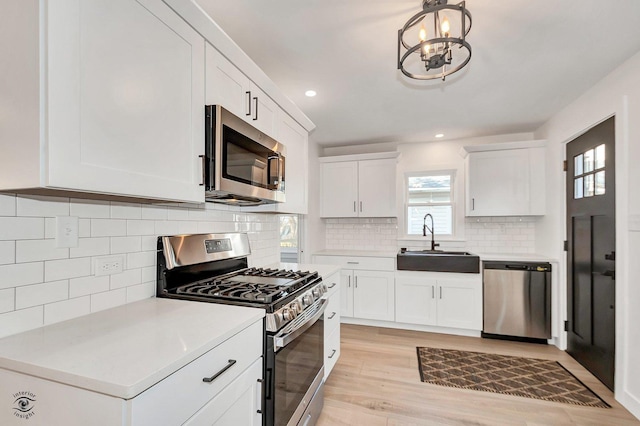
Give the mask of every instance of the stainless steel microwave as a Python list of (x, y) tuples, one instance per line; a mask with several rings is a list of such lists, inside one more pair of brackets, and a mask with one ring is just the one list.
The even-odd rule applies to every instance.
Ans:
[(285, 201), (285, 147), (274, 139), (266, 135), (242, 119), (233, 114), (219, 105), (208, 105), (205, 109), (205, 127), (206, 143), (204, 161), (205, 200), (209, 201), (247, 206)]

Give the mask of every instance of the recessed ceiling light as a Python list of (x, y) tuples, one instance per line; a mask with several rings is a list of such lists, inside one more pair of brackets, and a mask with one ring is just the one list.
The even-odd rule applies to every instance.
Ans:
[(311, 90), (307, 90), (305, 93), (306, 96), (309, 97), (315, 97), (317, 93), (315, 92), (317, 91)]
[(444, 134), (440, 133), (438, 134), (437, 135), (436, 133), (435, 138), (443, 138), (444, 136)]

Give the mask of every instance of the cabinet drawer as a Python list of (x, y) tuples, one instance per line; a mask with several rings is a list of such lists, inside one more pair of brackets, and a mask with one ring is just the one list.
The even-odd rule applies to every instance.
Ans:
[(329, 298), (333, 296), (333, 294), (339, 291), (340, 283), (340, 272), (335, 272), (337, 273), (332, 274), (327, 277), (323, 277), (323, 281), (327, 287), (328, 291), (324, 297)]
[[(130, 424), (182, 424), (244, 371), (261, 356), (263, 341), (263, 321), (258, 321), (247, 328), (201, 356), (150, 388), (129, 402), (130, 406)], [(210, 383), (202, 381), (206, 377), (211, 377), (232, 363), (232, 359), (236, 362)]]
[(324, 322), (325, 336), (331, 333), (340, 323), (340, 301), (339, 296), (337, 293), (335, 296), (328, 298), (328, 303), (324, 315)]
[(330, 335), (325, 341), (325, 381), (331, 372), (340, 355), (340, 327), (338, 326)]
[(370, 270), (376, 270), (391, 271), (395, 270), (395, 258), (391, 257), (379, 257), (357, 256), (342, 256), (320, 255), (315, 255), (315, 263), (321, 263), (337, 265), (341, 266), (343, 268), (357, 270), (361, 269)]

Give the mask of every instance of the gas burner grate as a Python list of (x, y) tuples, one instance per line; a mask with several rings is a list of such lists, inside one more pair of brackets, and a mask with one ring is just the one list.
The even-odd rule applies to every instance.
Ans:
[(203, 298), (241, 301), (268, 304), (278, 301), (284, 298), (318, 278), (318, 274), (314, 273), (288, 270), (282, 270), (263, 268), (249, 268), (201, 281), (180, 286), (175, 289), (175, 294)]

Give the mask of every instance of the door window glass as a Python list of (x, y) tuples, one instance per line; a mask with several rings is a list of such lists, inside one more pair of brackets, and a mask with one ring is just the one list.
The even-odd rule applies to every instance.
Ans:
[(588, 150), (574, 157), (574, 199), (577, 199), (605, 194), (605, 145), (601, 144), (594, 148)]

